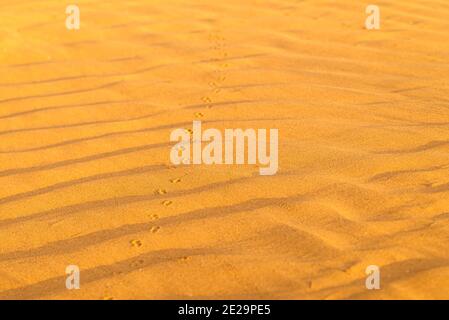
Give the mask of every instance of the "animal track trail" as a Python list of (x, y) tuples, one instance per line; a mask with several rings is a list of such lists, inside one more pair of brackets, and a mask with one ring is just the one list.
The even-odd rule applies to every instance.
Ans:
[[(173, 179), (169, 179), (169, 182), (173, 184), (177, 184), (182, 182), (182, 179), (180, 178), (171, 178)], [(163, 206), (168, 207), (172, 205), (173, 203), (173, 201), (169, 200), (163, 200), (161, 203)], [(161, 194), (165, 194), (163, 193), (158, 193)]]
[[(226, 79), (226, 77), (224, 74), (225, 68), (228, 67), (227, 63), (217, 63), (218, 67), (212, 72), (212, 79), (207, 83), (211, 91), (209, 95), (204, 96), (200, 99), (206, 104), (207, 109), (212, 109), (215, 98), (216, 95), (220, 94), (223, 83)], [(228, 53), (226, 47), (226, 39), (222, 36), (220, 31), (216, 31), (208, 35), (208, 39), (211, 44), (210, 47), (212, 51), (214, 60), (218, 61), (228, 58)], [(205, 115), (201, 112), (197, 112), (194, 114), (195, 118), (203, 118)]]
[[(211, 38), (212, 44), (213, 42), (212, 48), (214, 52), (214, 56), (216, 57), (216, 60), (222, 60), (228, 58), (229, 54), (227, 50), (226, 38), (221, 35), (219, 30), (216, 35)], [(213, 80), (209, 83), (215, 93), (217, 94), (221, 91), (220, 87), (226, 78), (225, 73), (224, 75), (225, 69), (229, 66), (226, 62), (224, 63), (218, 63), (218, 68), (214, 71), (215, 76)]]

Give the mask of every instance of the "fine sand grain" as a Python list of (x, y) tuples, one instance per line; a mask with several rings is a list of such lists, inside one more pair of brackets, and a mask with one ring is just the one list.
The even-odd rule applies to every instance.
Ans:
[[(446, 0), (381, 1), (381, 31), (365, 30), (365, 1), (296, 0), (246, 0), (77, 1), (81, 11), (81, 31), (68, 31), (65, 27), (65, 1), (0, 1), (0, 299), (138, 299), (167, 298), (379, 299), (449, 298), (449, 75), (449, 4)], [(193, 120), (202, 120), (204, 128), (279, 128), (279, 172), (273, 176), (260, 176), (258, 166), (199, 165), (174, 167), (170, 163), (170, 132), (176, 128), (191, 128)], [(381, 270), (381, 290), (365, 289), (365, 268), (377, 264)], [(81, 290), (65, 289), (67, 265), (78, 265), (81, 270)]]

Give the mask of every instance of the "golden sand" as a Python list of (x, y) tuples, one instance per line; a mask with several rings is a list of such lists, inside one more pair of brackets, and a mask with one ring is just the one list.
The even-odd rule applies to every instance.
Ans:
[[(449, 97), (449, 3), (444, 0), (385, 1), (381, 2), (381, 31), (364, 29), (366, 2), (353, 0), (339, 1), (251, 0), (77, 1), (81, 11), (81, 30), (69, 32), (65, 27), (65, 2), (53, 0), (0, 1), (0, 236), (0, 299), (35, 299), (270, 298), (303, 299), (376, 298), (449, 298)], [(196, 165), (175, 167), (170, 164), (170, 132), (177, 128), (191, 128), (194, 119), (201, 119), (205, 128), (279, 128), (279, 172), (273, 176), (259, 176), (257, 166)], [(365, 289), (365, 268), (377, 264), (381, 271), (381, 290)], [(67, 290), (65, 268), (77, 264), (81, 270), (81, 290)]]

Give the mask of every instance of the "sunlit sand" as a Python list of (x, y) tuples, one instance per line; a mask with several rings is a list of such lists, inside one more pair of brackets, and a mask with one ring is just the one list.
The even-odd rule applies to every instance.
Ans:
[[(78, 1), (81, 12), (81, 28), (78, 32), (65, 29), (65, 1), (27, 0), (0, 3), (0, 238), (0, 299), (229, 299), (377, 299), (449, 298), (449, 159), (448, 155), (449, 137), (449, 4), (442, 0), (387, 1), (381, 3), (381, 30), (365, 30), (365, 3), (353, 0), (341, 1), (250, 0)], [(274, 176), (260, 176), (258, 165), (173, 165), (170, 161), (170, 132), (177, 128), (191, 129), (193, 120), (201, 120), (203, 128), (279, 129), (279, 168)], [(365, 270), (370, 264), (381, 267), (381, 290), (366, 290)], [(66, 290), (66, 266), (77, 265), (81, 271), (81, 289)]]

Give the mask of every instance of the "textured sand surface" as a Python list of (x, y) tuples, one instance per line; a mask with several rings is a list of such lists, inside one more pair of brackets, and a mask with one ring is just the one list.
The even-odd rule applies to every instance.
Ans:
[[(0, 292), (0, 299), (249, 298), (326, 299), (347, 298), (449, 298), (449, 32), (449, 4), (446, 0), (381, 1), (381, 31), (365, 30), (365, 1), (251, 0), (78, 1), (81, 11), (81, 31), (65, 29), (65, 1), (0, 0)], [(194, 119), (201, 119), (204, 128), (279, 128), (279, 172), (273, 176), (259, 176), (257, 166), (171, 166), (169, 134), (174, 128), (190, 128)], [(381, 267), (381, 290), (370, 291), (365, 288), (365, 267), (373, 264)], [(81, 267), (81, 290), (65, 289), (65, 268), (72, 263)]]

